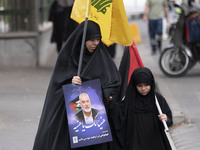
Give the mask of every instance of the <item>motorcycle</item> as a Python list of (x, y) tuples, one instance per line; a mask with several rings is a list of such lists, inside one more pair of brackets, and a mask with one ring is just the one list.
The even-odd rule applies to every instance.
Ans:
[(200, 20), (199, 13), (194, 11), (189, 14), (190, 15), (185, 16), (184, 11), (182, 7), (178, 5), (174, 5), (182, 11), (179, 15), (178, 21), (176, 23), (172, 23), (169, 28), (168, 33), (170, 38), (171, 46), (164, 48), (164, 49), (161, 53), (159, 60), (159, 66), (162, 72), (166, 75), (172, 77), (179, 77), (185, 75), (200, 59), (200, 35), (197, 40), (198, 41), (192, 42), (188, 42), (188, 38), (186, 35), (188, 31), (186, 29), (186, 20), (192, 16), (196, 15), (199, 20), (199, 29), (200, 27)]

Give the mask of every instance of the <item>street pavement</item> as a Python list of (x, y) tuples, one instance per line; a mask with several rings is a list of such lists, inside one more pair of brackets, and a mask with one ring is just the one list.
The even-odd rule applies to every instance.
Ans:
[[(43, 106), (46, 93), (57, 55), (55, 50), (50, 56), (46, 63), (45, 67), (31, 68), (1, 68), (0, 71), (0, 150), (31, 150), (33, 145), (34, 140)], [(151, 69), (155, 77), (156, 82), (159, 90), (164, 96), (167, 100), (171, 109), (172, 109), (174, 124), (170, 129), (169, 133), (167, 133), (172, 146), (174, 150), (200, 150), (200, 132), (198, 127), (194, 123), (190, 122), (185, 118), (185, 114), (177, 100), (177, 97), (170, 91), (172, 87), (171, 87), (169, 82), (167, 82), (165, 77), (160, 70), (158, 66), (159, 53), (152, 55), (149, 46), (148, 38), (146, 35), (146, 26), (140, 23), (139, 27), (141, 32), (142, 39), (142, 43), (136, 45), (141, 56), (143, 62), (145, 66)], [(119, 66), (120, 61), (123, 51), (123, 46), (117, 45), (115, 60), (117, 66)]]

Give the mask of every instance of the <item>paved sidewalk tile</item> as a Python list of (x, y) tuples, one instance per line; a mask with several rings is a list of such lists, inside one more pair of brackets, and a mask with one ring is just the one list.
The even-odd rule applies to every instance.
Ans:
[(184, 124), (179, 126), (178, 126), (171, 130), (170, 133), (172, 139), (175, 145), (177, 150), (200, 150), (200, 132), (196, 125), (194, 124)]

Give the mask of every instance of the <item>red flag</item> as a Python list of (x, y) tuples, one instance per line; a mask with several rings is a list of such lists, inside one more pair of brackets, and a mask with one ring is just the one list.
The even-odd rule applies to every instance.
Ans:
[(125, 48), (121, 61), (120, 65), (119, 70), (121, 77), (122, 81), (121, 86), (118, 93), (116, 97), (120, 100), (124, 97), (126, 90), (128, 84), (130, 80), (132, 74), (135, 69), (140, 67), (144, 67), (144, 66), (134, 41), (133, 41), (132, 45), (128, 47), (125, 47)]
[(140, 56), (136, 46), (134, 42), (134, 40), (131, 46), (129, 46), (129, 49), (130, 60), (129, 69), (128, 79), (127, 86), (129, 82), (132, 74), (135, 69), (140, 67), (144, 67), (143, 63)]

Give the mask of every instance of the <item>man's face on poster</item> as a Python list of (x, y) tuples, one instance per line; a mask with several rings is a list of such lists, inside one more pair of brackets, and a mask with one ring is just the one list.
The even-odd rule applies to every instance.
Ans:
[(81, 95), (80, 96), (80, 104), (84, 112), (90, 112), (91, 110), (91, 103), (88, 95), (87, 94), (83, 94)]

